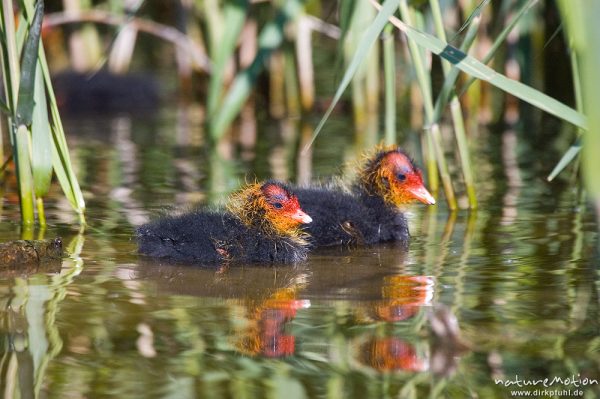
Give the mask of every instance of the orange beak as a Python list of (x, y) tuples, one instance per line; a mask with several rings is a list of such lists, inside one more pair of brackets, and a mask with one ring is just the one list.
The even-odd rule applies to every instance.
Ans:
[(408, 187), (407, 189), (415, 199), (423, 203), (430, 205), (432, 205), (436, 203), (435, 199), (433, 197), (423, 185), (417, 185), (419, 186), (412, 187)]
[(301, 210), (299, 208), (291, 217), (292, 219), (304, 224), (307, 224), (312, 222), (312, 218), (307, 214)]

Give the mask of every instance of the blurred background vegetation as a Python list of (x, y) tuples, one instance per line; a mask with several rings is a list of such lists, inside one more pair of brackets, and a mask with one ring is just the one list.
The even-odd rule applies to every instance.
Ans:
[[(262, 134), (248, 122), (248, 117), (298, 120), (302, 127), (300, 137), (289, 137), (290, 150), (307, 152), (331, 112), (353, 112), (356, 139), (362, 149), (383, 141), (389, 143), (405, 141), (408, 130), (419, 132), (420, 153), (433, 192), (443, 191), (449, 209), (478, 207), (472, 160), (478, 126), (533, 125), (531, 140), (561, 143), (565, 155), (549, 178), (563, 170), (581, 149), (580, 134), (598, 121), (584, 117), (585, 109), (594, 109), (594, 91), (585, 89), (598, 86), (593, 72), (598, 60), (594, 56), (594, 24), (585, 22), (585, 1), (568, 8), (561, 1), (389, 0), (379, 5), (376, 1), (290, 0), (180, 0), (159, 2), (135, 0), (123, 1), (47, 0), (42, 38), (58, 93), (56, 100), (50, 87), (46, 86), (50, 107), (61, 106), (64, 112), (138, 111), (166, 104), (192, 107), (204, 127), (203, 140), (217, 150), (217, 157), (229, 158), (256, 145)], [(12, 29), (6, 13), (15, 14), (20, 47), (25, 41), (24, 26), (30, 23), (34, 0), (17, 1), (14, 11), (4, 8), (5, 34)], [(582, 141), (589, 144), (584, 165), (588, 186), (594, 196), (599, 192), (594, 155), (596, 133), (592, 128)], [(75, 183), (60, 176), (74, 177), (67, 163), (64, 173), (56, 172), (75, 209), (82, 215), (84, 206)], [(21, 192), (21, 201), (42, 198), (44, 189)], [(61, 131), (57, 113), (51, 111), (50, 132)], [(12, 63), (8, 46), (4, 52), (6, 66)], [(300, 174), (299, 183), (308, 183), (310, 174)], [(16, 161), (19, 146), (14, 144), (13, 154)], [(23, 220), (33, 221), (32, 211)], [(11, 76), (12, 70), (6, 68), (4, 76)]]

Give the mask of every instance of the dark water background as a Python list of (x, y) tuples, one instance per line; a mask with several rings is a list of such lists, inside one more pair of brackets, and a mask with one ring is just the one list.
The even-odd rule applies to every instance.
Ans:
[[(226, 270), (157, 264), (137, 257), (132, 227), (169, 209), (217, 203), (244, 181), (272, 177), (297, 181), (325, 178), (345, 170), (339, 166), (355, 159), (362, 150), (355, 142), (350, 118), (334, 117), (309, 155), (298, 158), (298, 142), (306, 138), (306, 126), (295, 120), (259, 124), (257, 145), (234, 146), (211, 152), (203, 143), (200, 116), (188, 109), (131, 119), (126, 117), (68, 119), (66, 123), (74, 161), (86, 198), (88, 227), (83, 235), (78, 234), (73, 213), (57, 191), (48, 202), (48, 229), (23, 231), (18, 222), (18, 206), (10, 196), (5, 199), (0, 227), (0, 240), (62, 236), (70, 255), (59, 268), (26, 275), (4, 275), (0, 281), (0, 396), (27, 398), (287, 398), (496, 398), (511, 397), (512, 388), (496, 384), (495, 380), (575, 378), (577, 382), (530, 386), (526, 390), (580, 390), (588, 398), (598, 397), (600, 385), (584, 379), (600, 379), (599, 263), (597, 225), (576, 184), (569, 182), (568, 175), (551, 184), (543, 180), (561, 154), (549, 145), (535, 145), (527, 129), (492, 132), (482, 129), (475, 137), (479, 211), (449, 213), (440, 199), (438, 207), (413, 206), (409, 212), (412, 240), (408, 253), (393, 245), (325, 250), (313, 253), (307, 262), (292, 266), (238, 266)], [(465, 348), (436, 337), (431, 324), (441, 320), (450, 323), (456, 319)], [(415, 155), (419, 155), (417, 134), (406, 133), (401, 142)]]

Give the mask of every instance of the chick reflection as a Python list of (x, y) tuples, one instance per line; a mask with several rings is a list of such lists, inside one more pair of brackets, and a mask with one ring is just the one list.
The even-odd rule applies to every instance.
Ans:
[(243, 333), (242, 337), (236, 345), (239, 351), (249, 356), (263, 356), (275, 358), (293, 355), (295, 351), (295, 336), (286, 334), (285, 327), (296, 315), (298, 309), (308, 308), (311, 303), (307, 300), (296, 300), (297, 287), (278, 290), (272, 297), (262, 302), (249, 307), (250, 325)]
[(286, 326), (296, 316), (297, 310), (310, 307), (310, 301), (298, 299), (299, 292), (304, 292), (308, 284), (309, 274), (305, 266), (300, 264), (293, 267), (245, 267), (205, 268), (180, 265), (163, 264), (159, 261), (145, 258), (136, 276), (153, 282), (156, 294), (166, 294), (189, 295), (201, 298), (220, 298), (229, 309), (242, 309), (244, 315), (241, 321), (241, 327), (233, 332), (230, 341), (238, 352), (251, 356), (279, 357), (293, 355), (295, 346), (295, 337), (286, 334)]
[[(422, 307), (430, 305), (433, 296), (434, 284), (433, 278), (428, 276), (391, 275), (383, 278), (382, 291), (382, 299), (373, 303), (366, 313), (370, 315), (366, 321), (370, 322), (378, 320), (392, 323), (406, 321), (413, 318), (420, 313)], [(373, 337), (368, 339), (360, 345), (358, 360), (362, 363), (382, 372), (399, 371), (419, 372), (429, 370), (429, 360), (426, 350), (419, 351), (409, 342), (399, 337), (392, 335), (386, 335), (382, 337)]]
[(382, 287), (382, 299), (373, 303), (367, 313), (370, 316), (368, 321), (379, 320), (390, 322), (398, 322), (410, 319), (416, 316), (421, 310), (423, 306), (429, 306), (433, 297), (434, 287), (434, 281), (432, 277), (428, 276), (416, 276), (394, 275), (384, 277)]
[(408, 342), (398, 337), (386, 337), (382, 338), (375, 338), (368, 341), (361, 346), (359, 353), (359, 360), (363, 363), (379, 371), (410, 371), (415, 372), (426, 371), (428, 368), (428, 360), (426, 356), (420, 356), (414, 346)]

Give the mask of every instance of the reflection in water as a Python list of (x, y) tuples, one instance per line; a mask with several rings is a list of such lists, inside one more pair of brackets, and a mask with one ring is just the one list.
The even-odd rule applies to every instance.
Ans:
[(133, 191), (132, 188), (136, 181), (139, 174), (139, 166), (136, 146), (131, 139), (131, 118), (123, 117), (114, 118), (114, 124), (111, 130), (115, 132), (115, 146), (120, 164), (121, 175), (120, 184), (110, 192), (109, 197), (118, 202), (125, 211), (126, 218), (131, 225), (136, 226), (148, 222), (148, 218), (140, 203), (132, 196)]
[(462, 337), (458, 321), (455, 315), (448, 308), (443, 305), (437, 305), (435, 309), (429, 314), (429, 324), (432, 335), (432, 350), (431, 371), (436, 375), (449, 376), (455, 373), (458, 367), (458, 362), (461, 356), (470, 349), (470, 346), (466, 343)]
[(501, 223), (505, 225), (510, 225), (514, 223), (518, 215), (517, 207), (518, 203), (518, 198), (522, 184), (522, 180), (520, 174), (517, 161), (517, 145), (516, 132), (512, 130), (508, 130), (502, 134), (503, 147), (502, 152), (503, 165), (506, 175), (508, 189), (505, 194), (503, 200), (504, 207), (503, 210), (503, 217)]
[[(297, 339), (294, 326), (299, 315), (304, 316), (310, 313), (314, 298), (321, 298), (325, 295), (338, 299), (363, 298), (354, 310), (349, 310), (348, 317), (356, 319), (359, 324), (370, 325), (379, 321), (392, 326), (396, 323), (407, 322), (419, 315), (422, 307), (430, 305), (434, 290), (434, 280), (427, 276), (413, 276), (398, 274), (397, 269), (402, 266), (399, 248), (393, 246), (377, 250), (377, 256), (372, 257), (374, 248), (350, 250), (347, 264), (336, 267), (323, 263), (285, 268), (262, 267), (215, 269), (165, 265), (153, 260), (146, 260), (135, 277), (155, 286), (153, 291), (162, 295), (183, 294), (201, 298), (221, 298), (223, 305), (236, 309), (235, 333), (230, 337), (236, 350), (245, 355), (277, 358), (297, 355)], [(423, 349), (419, 355), (413, 345), (404, 339), (405, 334), (392, 328), (383, 336), (368, 334), (360, 336), (358, 344), (352, 339), (347, 341), (348, 348), (359, 347), (353, 354), (355, 361), (381, 371), (400, 369), (407, 371), (424, 371), (428, 368), (427, 351)], [(424, 318), (419, 317), (409, 330), (409, 335), (414, 339), (423, 326)], [(365, 261), (371, 262), (371, 266), (364, 265)]]
[(425, 276), (411, 276), (397, 275), (385, 277), (382, 289), (383, 300), (375, 306), (376, 315), (383, 320), (391, 322), (396, 322), (405, 320), (415, 316), (419, 311), (421, 306), (430, 305), (433, 297), (434, 285), (433, 277)]
[[(80, 272), (81, 260), (78, 255), (82, 244), (82, 236), (76, 236), (66, 248), (72, 253), (70, 258), (64, 261), (61, 272), (47, 270), (48, 274), (33, 274), (27, 277), (10, 277), (2, 280), (0, 300), (0, 347), (2, 354), (0, 361), (0, 390), (6, 398), (40, 398), (49, 364), (63, 350), (63, 344), (56, 320), (57, 312), (60, 302), (65, 298), (67, 287)], [(43, 269), (36, 269), (34, 273), (39, 273)]]
[(277, 357), (290, 356), (295, 353), (295, 336), (285, 333), (285, 326), (295, 317), (298, 310), (310, 307), (310, 300), (296, 300), (296, 288), (278, 290), (271, 298), (255, 305), (248, 305), (247, 312), (250, 316), (249, 325), (242, 334), (237, 346), (242, 353), (253, 356), (260, 355), (268, 357)]
[[(392, 275), (383, 277), (382, 284), (382, 299), (370, 303), (367, 310), (369, 314), (373, 315), (373, 319), (363, 319), (362, 322), (372, 322), (379, 320), (390, 323), (406, 322), (416, 317), (423, 310), (422, 306), (430, 306), (434, 290), (434, 281), (431, 277), (425, 276)], [(421, 350), (418, 352), (414, 345), (402, 338), (407, 334), (395, 335), (391, 329), (386, 329), (386, 333), (360, 338), (367, 341), (359, 344), (358, 355), (360, 361), (376, 370), (384, 372), (398, 370), (418, 372), (427, 370), (429, 361), (425, 342), (420, 343)], [(415, 333), (419, 331), (422, 324), (421, 319), (414, 322)]]
[(393, 371), (400, 370), (404, 371), (421, 372), (428, 369), (428, 361), (423, 355), (419, 356), (414, 346), (398, 337), (386, 337), (382, 338), (375, 338), (361, 345), (360, 352), (361, 361), (379, 371)]
[[(478, 161), (483, 182), (479, 212), (447, 213), (442, 206), (412, 209), (409, 220), (413, 238), (408, 253), (392, 245), (314, 251), (307, 262), (287, 267), (234, 267), (215, 269), (147, 263), (138, 258), (131, 225), (168, 207), (220, 201), (224, 193), (248, 179), (270, 177), (276, 172), (302, 183), (336, 173), (346, 157), (353, 158), (358, 147), (345, 144), (353, 128), (333, 119), (330, 125), (337, 135), (325, 132), (307, 154), (298, 153), (311, 131), (306, 121), (284, 121), (269, 130), (248, 125), (245, 135), (222, 145), (218, 153), (208, 151), (200, 139), (202, 115), (195, 115), (186, 126), (180, 113), (142, 122), (133, 118), (80, 122), (69, 139), (89, 207), (85, 242), (70, 225), (50, 224), (46, 232), (30, 229), (25, 233), (32, 238), (64, 237), (70, 255), (57, 270), (36, 270), (21, 277), (5, 276), (0, 281), (0, 389), (5, 398), (126, 397), (280, 397), (287, 394), (302, 397), (507, 397), (508, 391), (492, 380), (518, 375), (528, 378), (579, 375), (583, 378), (599, 378), (600, 366), (597, 358), (600, 324), (597, 231), (593, 216), (569, 189), (534, 178), (545, 173), (520, 168), (520, 135), (489, 137), (491, 152)], [(50, 221), (72, 220), (71, 208), (50, 196), (47, 215)], [(19, 239), (16, 226), (8, 222), (0, 224), (2, 240)], [(3, 209), (4, 220), (18, 220), (12, 208)], [(598, 385), (583, 389), (588, 398), (599, 395)], [(520, 179), (503, 184), (508, 173)], [(275, 155), (268, 143), (279, 142)], [(264, 134), (274, 135), (276, 141), (264, 140)], [(171, 126), (180, 126), (175, 140)]]

